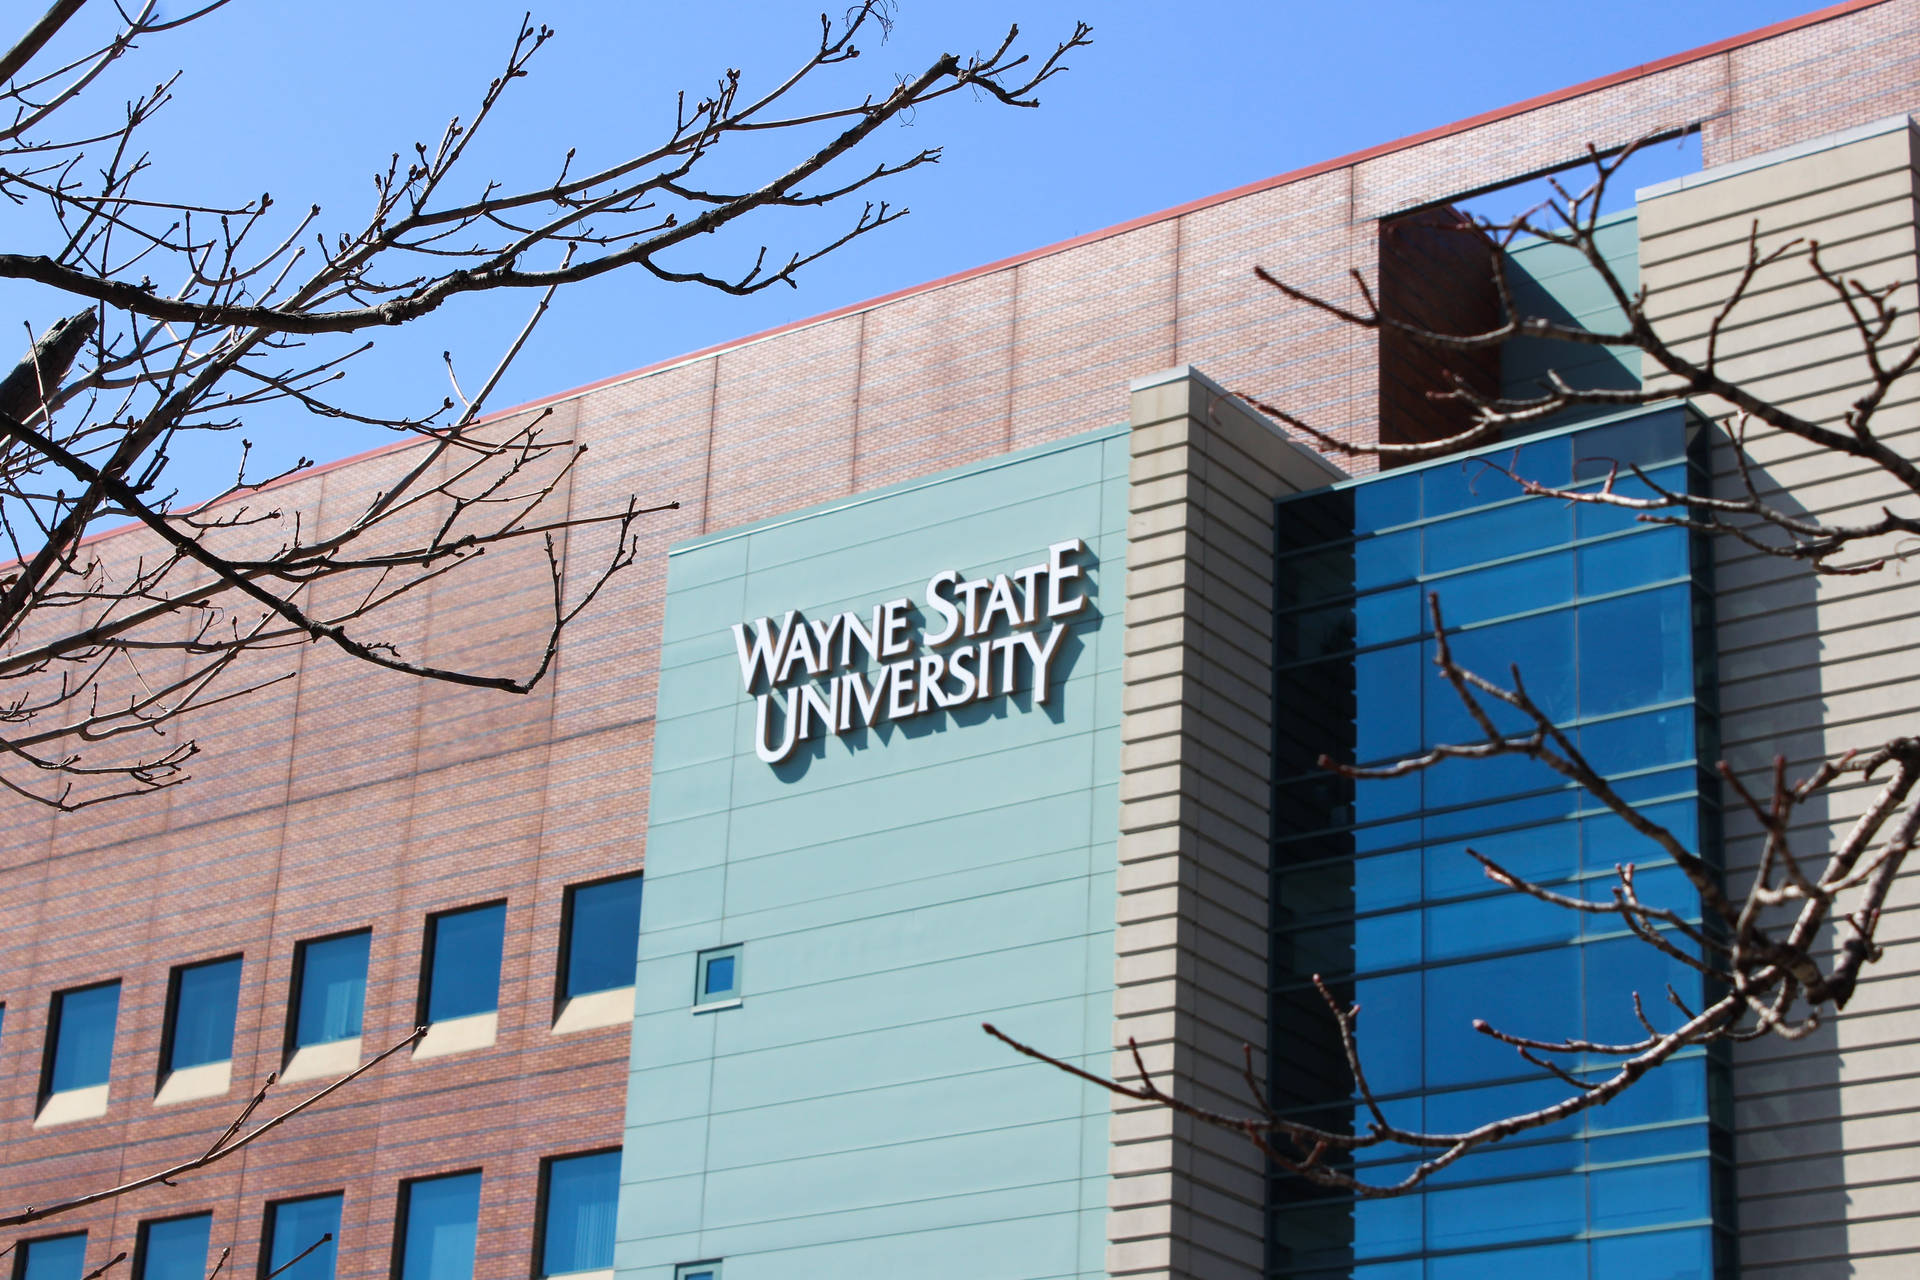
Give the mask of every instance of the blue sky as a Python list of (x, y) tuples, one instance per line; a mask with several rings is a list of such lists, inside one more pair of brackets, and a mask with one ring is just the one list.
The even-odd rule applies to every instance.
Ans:
[[(623, 274), (565, 293), (492, 403), (502, 407), (914, 284), (1808, 12), (1792, 0), (1622, 0), (1552, 7), (1487, 0), (1384, 0), (1344, 5), (1218, 0), (1177, 7), (1138, 0), (901, 0), (891, 39), (872, 42), (841, 86), (880, 90), (946, 51), (988, 47), (1016, 20), (1028, 48), (1049, 49), (1081, 16), (1094, 25), (1094, 42), (1027, 112), (959, 95), (870, 140), (869, 162), (939, 145), (945, 162), (904, 176), (883, 193), (913, 215), (809, 270), (801, 285), (742, 300)], [(324, 5), (241, 0), (193, 28), (152, 39), (97, 104), (112, 105), (165, 70), (183, 69), (174, 103), (152, 131), (153, 193), (217, 200), (271, 191), (286, 211), (321, 203), (324, 223), (344, 227), (365, 207), (371, 170), (393, 151), (435, 136), (449, 114), (467, 112), (505, 54), (524, 3), (333, 0)], [(472, 176), (544, 172), (571, 145), (589, 162), (656, 138), (678, 88), (697, 93), (726, 65), (741, 67), (750, 87), (783, 72), (817, 32), (817, 7), (785, 3), (656, 4), (651, 0), (534, 0), (536, 17), (559, 31), (509, 102), (499, 130)], [(452, 348), (468, 383), (476, 382), (521, 320), (526, 299), (450, 306), (415, 334), (385, 336), (344, 395), (368, 409), (427, 408), (446, 390), (439, 352)], [(385, 442), (379, 431), (279, 416), (247, 426), (266, 458), (336, 458)], [(175, 477), (186, 495), (213, 490), (230, 470), (225, 448), (183, 455)], [(0, 293), (39, 326), (52, 319), (57, 302), (12, 290)], [(773, 247), (800, 245), (816, 227), (778, 223), (764, 229)], [(739, 260), (751, 245), (717, 244), (710, 268)]]

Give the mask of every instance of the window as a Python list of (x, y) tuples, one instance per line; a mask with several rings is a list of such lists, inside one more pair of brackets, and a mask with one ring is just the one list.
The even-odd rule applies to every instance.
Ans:
[(267, 1208), (266, 1235), (262, 1252), (262, 1278), (273, 1276), (278, 1280), (334, 1280), (342, 1200), (339, 1192), (272, 1203)]
[(633, 986), (642, 894), (642, 876), (634, 875), (568, 889), (566, 905), (563, 998)]
[(205, 1280), (212, 1216), (209, 1212), (194, 1215), (142, 1222), (138, 1229), (133, 1277), (137, 1280)]
[(13, 1280), (80, 1280), (86, 1270), (84, 1262), (87, 1236), (84, 1231), (28, 1241), (17, 1255)]
[(118, 980), (55, 994), (50, 1009), (48, 1039), (42, 1086), (43, 1105), (35, 1123), (42, 1125), (98, 1116), (105, 1113), (120, 989)]
[(225, 1094), (231, 1081), (231, 1059), (242, 966), (240, 956), (175, 967), (171, 976), (160, 1058), (160, 1091), (156, 1101), (164, 1103)]
[(399, 1255), (399, 1280), (471, 1280), (475, 1258), (481, 1175), (479, 1171), (408, 1181), (402, 1185), (398, 1219)]
[(707, 1260), (703, 1261), (679, 1264), (675, 1270), (675, 1280), (721, 1280), (721, 1260)]
[(699, 952), (696, 958), (695, 1006), (700, 1007), (737, 1003), (741, 995), (742, 961), (741, 946), (736, 944)]
[(616, 1150), (548, 1159), (542, 1169), (541, 1214), (537, 1244), (540, 1276), (552, 1276), (610, 1269), (613, 1264), (615, 1213), (618, 1196), (621, 1152)]
[(504, 932), (505, 906), (504, 902), (438, 914), (429, 919), (424, 970), (424, 1021), (429, 1024), (497, 1012)]
[(361, 1032), (371, 932), (363, 931), (338, 937), (302, 943), (295, 960), (295, 1006), (293, 1048), (358, 1039)]

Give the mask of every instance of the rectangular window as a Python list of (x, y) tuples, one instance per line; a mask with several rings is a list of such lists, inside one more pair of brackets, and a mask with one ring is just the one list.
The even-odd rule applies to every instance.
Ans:
[(704, 1261), (679, 1264), (675, 1270), (675, 1280), (721, 1280), (721, 1267), (720, 1260), (706, 1260)]
[(242, 967), (240, 956), (176, 967), (172, 972), (162, 1055), (164, 1072), (231, 1061)]
[(562, 998), (567, 998), (600, 991), (629, 987), (634, 984), (643, 877), (637, 874), (568, 889), (564, 914), (565, 955), (562, 976)]
[(424, 974), (424, 1021), (429, 1024), (498, 1011), (506, 904), (495, 903), (438, 914), (429, 919)]
[(109, 1081), (121, 982), (116, 980), (89, 987), (56, 993), (51, 1006), (47, 1061), (43, 1093), (50, 1095), (103, 1087)]
[(14, 1280), (80, 1280), (85, 1271), (86, 1232), (77, 1232), (27, 1241), (15, 1257)]
[(133, 1280), (205, 1280), (212, 1219), (210, 1212), (140, 1223), (137, 1234)]
[(742, 947), (738, 944), (698, 952), (696, 959), (695, 1006), (738, 1003), (742, 990)]
[(261, 1275), (282, 1280), (334, 1280), (342, 1202), (339, 1192), (272, 1203), (268, 1206)]
[(361, 932), (299, 944), (295, 967), (294, 1048), (357, 1039), (361, 1033), (371, 931)]
[(399, 1249), (399, 1280), (471, 1280), (474, 1270), (481, 1177), (479, 1170), (451, 1175), (412, 1180), (402, 1184), (398, 1223)]
[(613, 1264), (615, 1213), (618, 1197), (621, 1153), (615, 1150), (547, 1159), (542, 1168), (541, 1211), (537, 1246), (540, 1276), (554, 1276), (609, 1269)]

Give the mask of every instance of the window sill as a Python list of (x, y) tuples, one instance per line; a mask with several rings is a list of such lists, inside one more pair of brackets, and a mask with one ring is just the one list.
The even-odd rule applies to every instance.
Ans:
[(706, 1002), (692, 1006), (691, 1011), (696, 1014), (702, 1014), (737, 1008), (743, 1006), (743, 997), (735, 996)]
[[(569, 998), (562, 1007), (552, 1029), (554, 1034), (563, 1034), (611, 1026), (632, 1024), (635, 1008), (635, 988), (629, 986), (605, 991), (587, 993)], [(599, 1273), (576, 1273), (583, 1275)]]
[(498, 1012), (494, 1011), (432, 1022), (412, 1053), (414, 1059), (439, 1057), (491, 1047), (497, 1042)]
[(232, 1064), (229, 1060), (176, 1069), (170, 1072), (156, 1094), (153, 1105), (162, 1106), (224, 1096), (229, 1092), (232, 1080)]
[(109, 1085), (101, 1085), (62, 1091), (49, 1095), (32, 1124), (35, 1129), (66, 1123), (98, 1118), (107, 1114)]
[(361, 1038), (354, 1038), (300, 1047), (289, 1058), (280, 1078), (285, 1083), (348, 1073), (359, 1066), (361, 1057)]

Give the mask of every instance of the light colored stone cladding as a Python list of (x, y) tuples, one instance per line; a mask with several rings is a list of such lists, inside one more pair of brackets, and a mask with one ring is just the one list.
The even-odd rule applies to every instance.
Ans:
[[(1920, 1243), (1920, 1102), (1911, 1086), (1914, 1055), (1920, 1042), (1920, 868), (1907, 869), (1879, 929), (1887, 956), (1870, 970), (1844, 1015), (1798, 1043), (1772, 1039), (1736, 1047), (1733, 1097), (1742, 1275), (1755, 1278), (1906, 1277)], [(1796, 563), (1766, 556), (1728, 539), (1716, 545), (1717, 622), (1723, 754), (1751, 779), (1780, 751), (1797, 778), (1825, 756), (1915, 731), (1920, 688), (1920, 578), (1909, 564), (1864, 577), (1816, 577)], [(1886, 344), (1897, 350), (1916, 338), (1915, 132), (1902, 116), (1818, 144), (1642, 192), (1640, 268), (1661, 333), (1698, 355), (1706, 327), (1745, 263), (1747, 236), (1757, 221), (1762, 252), (1793, 238), (1819, 242), (1823, 263), (1874, 288), (1893, 284), (1904, 313)], [(1798, 413), (1833, 424), (1865, 385), (1859, 342), (1832, 291), (1811, 273), (1803, 246), (1760, 275), (1721, 337), (1721, 371)], [(1757, 424), (1748, 442), (1757, 480), (1783, 506), (1832, 520), (1872, 516), (1902, 491), (1877, 471)], [(1802, 850), (1818, 851), (1859, 812), (1873, 789), (1855, 786), (1804, 812), (1794, 838)], [(1728, 872), (1736, 888), (1753, 870), (1759, 845), (1756, 824), (1736, 802), (1726, 811)], [(1877, 433), (1912, 457), (1920, 447), (1911, 385), (1879, 411)], [(1733, 454), (1723, 433), (1714, 449), (1716, 492), (1742, 494)]]
[[(1146, 1064), (1175, 1095), (1205, 1107), (1244, 1112), (1243, 1045), (1254, 1045), (1256, 1071), (1264, 1072), (1267, 1019), (1269, 816), (1272, 715), (1273, 499), (1344, 478), (1330, 463), (1292, 442), (1202, 374), (1185, 367), (1132, 384), (1126, 628), (1124, 639), (1114, 1071), (1122, 1080), (1135, 1074), (1127, 1042), (1137, 1040)], [(1241, 1137), (1116, 1096), (1112, 1119), (1108, 1270), (1113, 1277), (1258, 1277), (1264, 1260), (1264, 1168), (1259, 1152)]]

